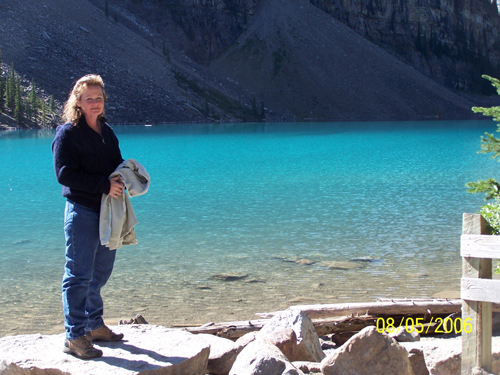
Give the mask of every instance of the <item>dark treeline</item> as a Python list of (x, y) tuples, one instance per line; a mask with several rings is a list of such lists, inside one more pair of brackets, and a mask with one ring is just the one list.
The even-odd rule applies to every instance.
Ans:
[(5, 69), (2, 60), (2, 54), (0, 49), (0, 124), (7, 123), (12, 126), (28, 128), (37, 128), (50, 126), (57, 122), (56, 107), (53, 96), (46, 97), (40, 94), (40, 90), (36, 87), (35, 83), (32, 79), (30, 83), (26, 84), (27, 81), (15, 73), (14, 64), (13, 62), (9, 70)]

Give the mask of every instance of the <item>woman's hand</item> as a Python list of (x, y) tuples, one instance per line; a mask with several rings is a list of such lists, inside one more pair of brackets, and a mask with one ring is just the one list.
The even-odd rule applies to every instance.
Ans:
[(117, 177), (110, 178), (110, 185), (111, 183), (109, 194), (107, 194), (113, 197), (113, 198), (117, 198), (123, 193), (124, 189), (124, 184), (121, 178), (121, 176), (115, 176)]

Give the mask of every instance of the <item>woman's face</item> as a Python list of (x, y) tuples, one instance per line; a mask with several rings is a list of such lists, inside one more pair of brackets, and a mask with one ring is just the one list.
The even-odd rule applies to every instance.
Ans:
[(91, 85), (93, 86), (88, 86), (83, 89), (80, 99), (77, 103), (81, 110), (87, 121), (94, 120), (103, 112), (104, 108), (104, 97), (103, 92), (100, 86)]

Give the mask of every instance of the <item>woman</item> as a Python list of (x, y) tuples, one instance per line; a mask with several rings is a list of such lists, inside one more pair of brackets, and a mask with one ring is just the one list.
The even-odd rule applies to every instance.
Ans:
[(100, 292), (110, 276), (113, 268), (116, 252), (100, 244), (99, 235), (99, 219), (102, 194), (108, 194), (115, 199), (123, 193), (124, 186), (119, 176), (112, 179), (108, 178), (123, 160), (120, 151), (118, 141), (113, 131), (105, 122), (104, 104), (107, 98), (102, 78), (97, 75), (86, 75), (76, 82), (64, 107), (63, 118), (68, 122), (59, 126), (52, 144), (55, 171), (57, 180), (62, 186), (62, 195), (67, 198), (65, 210), (64, 225), (66, 244), (66, 256), (65, 271), (62, 283), (62, 295), (65, 320), (66, 338), (63, 351), (79, 358), (86, 359), (102, 356), (102, 351), (93, 347), (92, 340), (118, 341), (123, 338), (123, 334), (115, 334), (103, 323), (103, 303)]

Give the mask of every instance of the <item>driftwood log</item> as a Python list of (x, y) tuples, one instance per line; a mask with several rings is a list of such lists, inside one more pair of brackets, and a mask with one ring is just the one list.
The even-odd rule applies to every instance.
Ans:
[(220, 337), (231, 339), (236, 339), (250, 332), (258, 331), (262, 328), (264, 324), (268, 322), (268, 319), (258, 319), (260, 320), (239, 321), (220, 323), (209, 323), (199, 327), (183, 327), (188, 331), (195, 334), (203, 333), (216, 335)]
[[(370, 303), (325, 304), (317, 305), (301, 305), (291, 306), (289, 310), (299, 310), (305, 313), (311, 319), (321, 319), (355, 314), (364, 315), (394, 315), (417, 314), (451, 314), (461, 311), (462, 299), (385, 299)], [(257, 313), (256, 315), (262, 318), (270, 318), (280, 312), (273, 312), (269, 313)]]
[[(349, 336), (354, 334), (367, 326), (377, 326), (377, 319), (381, 330), (383, 322), (387, 326), (389, 317), (394, 319), (394, 327), (414, 325), (417, 317), (424, 328), (421, 335), (430, 335), (452, 331), (451, 325), (460, 318), (462, 299), (385, 299), (372, 303), (363, 303), (293, 306), (289, 309), (300, 310), (307, 314), (312, 321), (319, 336), (331, 334)], [(212, 334), (222, 337), (235, 340), (247, 333), (260, 330), (267, 321), (279, 312), (255, 314), (265, 319), (219, 323), (210, 323), (196, 327), (182, 327), (192, 333), (201, 333)], [(492, 310), (500, 312), (500, 306), (496, 305)], [(446, 317), (448, 325), (443, 325)]]

